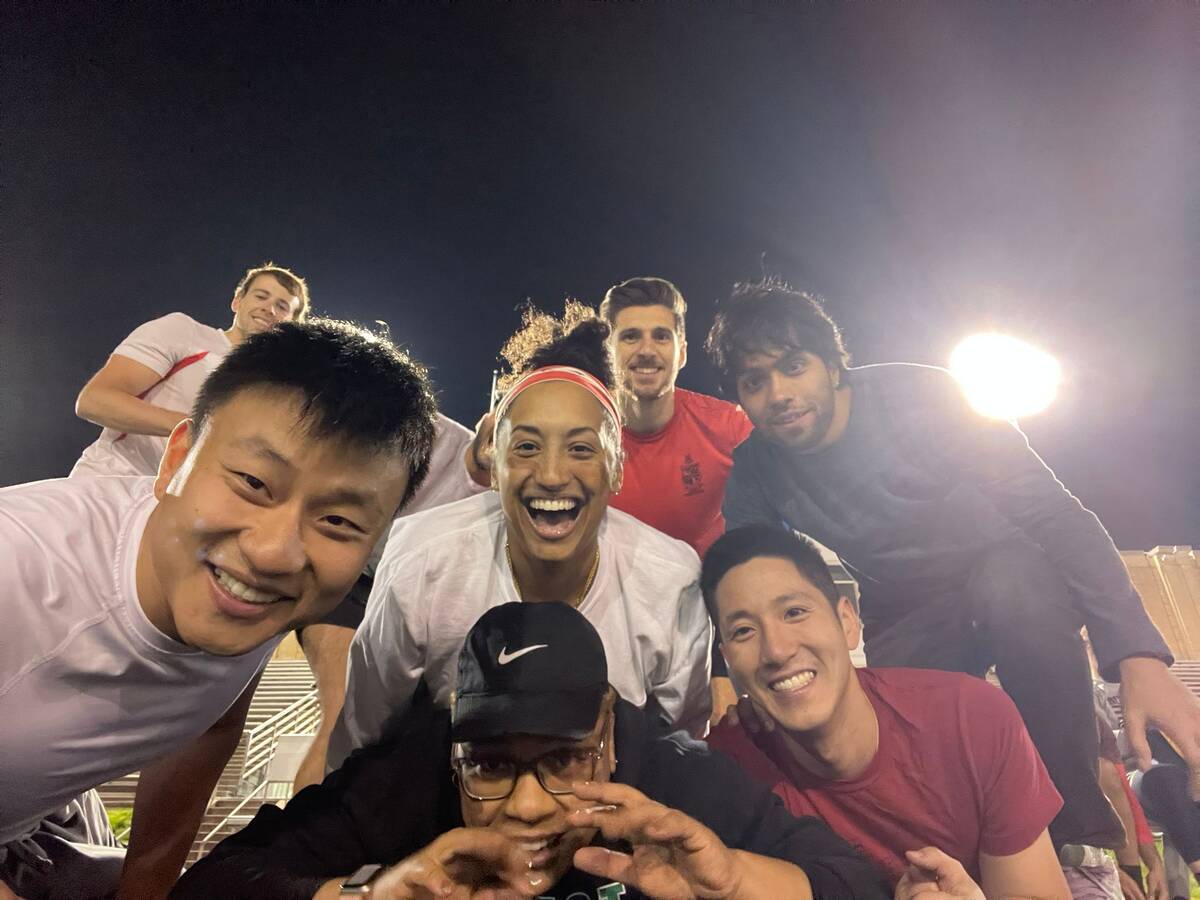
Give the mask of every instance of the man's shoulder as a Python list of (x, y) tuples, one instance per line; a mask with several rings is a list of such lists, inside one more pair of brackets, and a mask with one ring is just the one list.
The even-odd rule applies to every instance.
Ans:
[(927, 669), (895, 668), (865, 668), (856, 670), (864, 690), (875, 700), (883, 700), (912, 721), (944, 724), (956, 723), (966, 731), (973, 731), (969, 724), (989, 719), (998, 725), (1017, 714), (1013, 703), (1003, 691), (982, 678), (962, 673)]
[(961, 401), (962, 393), (958, 383), (948, 370), (937, 366), (913, 363), (882, 363), (850, 368), (847, 374), (847, 380), (853, 387), (892, 402), (943, 405), (948, 402)]
[(84, 521), (92, 521), (98, 518), (120, 518), (131, 507), (152, 495), (155, 478), (151, 476), (91, 476), (74, 478), (57, 478), (0, 488), (0, 511), (19, 521), (26, 530), (32, 533), (46, 530), (58, 532)]

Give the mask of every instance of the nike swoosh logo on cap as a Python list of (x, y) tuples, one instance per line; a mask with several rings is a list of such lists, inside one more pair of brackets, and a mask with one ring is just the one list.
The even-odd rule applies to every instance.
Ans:
[(547, 644), (529, 645), (510, 654), (507, 651), (507, 647), (503, 648), (498, 657), (498, 662), (501, 666), (506, 665), (511, 662), (520, 657), (538, 649), (547, 648)]

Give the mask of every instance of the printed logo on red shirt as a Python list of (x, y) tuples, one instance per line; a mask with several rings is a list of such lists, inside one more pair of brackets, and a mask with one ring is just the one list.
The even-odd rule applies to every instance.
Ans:
[(691, 496), (701, 494), (705, 490), (700, 466), (690, 455), (685, 455), (681, 468), (682, 484), (685, 496)]

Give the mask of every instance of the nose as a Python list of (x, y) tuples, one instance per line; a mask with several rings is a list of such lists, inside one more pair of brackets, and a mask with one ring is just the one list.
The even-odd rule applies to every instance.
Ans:
[(787, 389), (787, 380), (779, 371), (771, 370), (766, 385), (766, 398), (768, 406), (772, 411), (780, 411), (787, 408), (792, 402), (791, 394)]
[(538, 485), (548, 490), (560, 489), (566, 486), (569, 480), (569, 475), (564, 452), (551, 448), (539, 455), (536, 476)]
[(504, 812), (509, 818), (527, 823), (535, 823), (550, 817), (559, 806), (555, 798), (542, 787), (533, 771), (524, 771), (518, 775), (513, 791), (505, 802)]
[(770, 623), (763, 623), (760, 643), (762, 664), (772, 668), (782, 666), (790, 660), (794, 652), (794, 643), (788, 637), (784, 629), (775, 627)]
[(242, 531), (239, 544), (246, 561), (259, 573), (274, 576), (294, 574), (303, 570), (307, 560), (301, 532), (301, 518), (299, 510), (291, 504), (280, 504), (272, 507), (260, 508), (260, 513), (253, 527)]

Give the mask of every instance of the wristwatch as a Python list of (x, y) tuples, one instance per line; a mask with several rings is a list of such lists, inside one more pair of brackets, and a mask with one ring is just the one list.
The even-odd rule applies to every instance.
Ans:
[(383, 869), (382, 864), (368, 864), (360, 867), (345, 881), (340, 886), (339, 897), (359, 897), (368, 896), (370, 892), (370, 884)]

